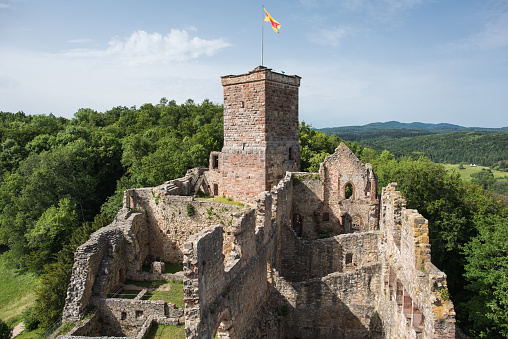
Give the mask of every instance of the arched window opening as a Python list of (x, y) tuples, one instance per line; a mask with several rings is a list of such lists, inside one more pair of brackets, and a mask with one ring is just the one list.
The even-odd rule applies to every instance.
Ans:
[(347, 183), (344, 188), (344, 198), (347, 199), (353, 198), (354, 192), (353, 185), (351, 183)]

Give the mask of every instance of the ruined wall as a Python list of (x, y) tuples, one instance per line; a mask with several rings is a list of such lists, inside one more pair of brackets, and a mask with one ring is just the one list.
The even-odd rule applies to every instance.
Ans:
[[(365, 165), (342, 143), (335, 151), (335, 153), (327, 157), (320, 167), (319, 173), (293, 173), (294, 199), (291, 225), (298, 236), (309, 240), (326, 237), (336, 234), (370, 231), (378, 229), (378, 211), (379, 201), (376, 194), (377, 186), (377, 180), (369, 163)], [(350, 186), (350, 197), (346, 192), (346, 185)]]
[(370, 231), (336, 236), (330, 238), (310, 241), (298, 237), (289, 221), (295, 213), (313, 216), (322, 204), (320, 198), (324, 185), (317, 174), (305, 173), (288, 173), (272, 192), (275, 220), (278, 226), (277, 244), (268, 266), (268, 283), (271, 291), (270, 302), (274, 314), (283, 316), (282, 324), (276, 327), (278, 337), (317, 338), (354, 338), (368, 336), (381, 337), (382, 329), (379, 318), (376, 314), (374, 302), (381, 282), (381, 264), (379, 254), (379, 231)]
[[(225, 257), (223, 253), (223, 228), (219, 226), (205, 230), (191, 237), (185, 245), (184, 271), (186, 278), (184, 282), (186, 327), (186, 338), (193, 338), (213, 337), (217, 331), (233, 338), (253, 337), (259, 314), (260, 308), (266, 303), (268, 296), (267, 273), (267, 263), (269, 259), (270, 248), (275, 242), (276, 231), (264, 227), (274, 227), (272, 223), (260, 224), (256, 222), (257, 210), (246, 209), (241, 213), (235, 213), (232, 230), (232, 249), (230, 255)], [(270, 195), (266, 194), (258, 204), (259, 212), (264, 214), (267, 220), (271, 220), (271, 212), (272, 200)]]
[[(165, 191), (154, 188), (144, 188), (131, 190), (136, 202), (134, 208), (146, 211), (150, 236), (150, 258), (180, 264), (183, 260), (183, 246), (188, 237), (210, 226), (219, 224), (223, 225), (226, 235), (225, 248), (231, 248), (227, 235), (231, 233), (233, 214), (242, 208), (241, 206), (221, 204), (208, 201), (199, 201), (190, 196), (182, 196), (164, 195)], [(192, 206), (190, 214), (188, 205)]]
[(307, 173), (301, 172), (299, 173), (292, 173), (293, 197), (292, 215), (291, 224), (296, 234), (303, 239), (318, 239), (324, 230), (331, 229), (339, 234), (340, 219), (332, 215), (328, 217), (333, 221), (323, 222), (323, 210), (327, 210), (324, 205), (323, 199), (324, 189), (323, 183), (320, 179), (318, 173)]
[(290, 281), (302, 281), (314, 278), (323, 277), (331, 273), (349, 271), (358, 267), (378, 262), (379, 251), (378, 246), (379, 236), (379, 232), (374, 231), (356, 234), (348, 234), (336, 236), (331, 238), (310, 241), (299, 239), (291, 228), (287, 227), (282, 227), (282, 240), (281, 244), (284, 251), (281, 252), (282, 261), (281, 276)]
[[(373, 172), (371, 164), (363, 164), (347, 147), (344, 143), (341, 143), (334, 153), (326, 158), (320, 167), (319, 175), (325, 183), (324, 192), (324, 204), (329, 210), (324, 209), (323, 213), (327, 212), (334, 216), (340, 218), (341, 229), (341, 233), (347, 233), (359, 231), (363, 231), (376, 230), (378, 226), (378, 208), (379, 202), (377, 198), (377, 180)], [(352, 193), (351, 197), (347, 198), (346, 186), (351, 185)]]
[[(71, 279), (67, 291), (67, 295), (63, 312), (63, 321), (77, 321), (81, 312), (89, 305), (92, 295), (100, 295), (105, 296), (119, 287), (124, 281), (129, 266), (137, 266), (143, 254), (147, 252), (148, 244), (144, 232), (146, 219), (142, 213), (133, 213), (123, 208), (117, 215), (113, 223), (93, 233), (87, 241), (76, 250)], [(126, 235), (131, 239), (136, 238), (135, 242), (127, 242)]]
[(135, 337), (142, 326), (151, 318), (157, 319), (160, 318), (169, 318), (176, 319), (177, 324), (179, 318), (183, 317), (183, 309), (177, 308), (173, 305), (160, 300), (142, 300), (130, 299), (108, 298), (94, 298), (94, 303), (97, 307), (102, 321), (102, 335), (113, 336), (122, 336)]
[(455, 314), (452, 302), (449, 298), (445, 274), (437, 269), (431, 262), (427, 220), (416, 211), (405, 208), (405, 201), (395, 187), (395, 183), (383, 188), (381, 205), (380, 228), (387, 242), (382, 244), (384, 260), (383, 271), (383, 293), (380, 293), (377, 308), (385, 326), (386, 337), (393, 338), (455, 338)]
[(274, 287), (290, 307), (287, 321), (288, 335), (300, 338), (355, 338), (365, 337), (382, 338), (382, 325), (375, 309), (375, 300), (380, 289), (381, 279), (381, 263), (379, 255), (379, 231), (339, 235), (332, 238), (310, 241), (299, 239), (290, 227), (282, 227), (282, 266), (280, 271), (275, 271), (272, 278)]
[(289, 282), (278, 275), (273, 276), (274, 285), (289, 304), (289, 313), (286, 319), (288, 331), (288, 337), (302, 338), (382, 338), (382, 325), (375, 309), (375, 300), (380, 282), (380, 263), (375, 263), (360, 267), (351, 272), (333, 273), (321, 278), (316, 278), (298, 282)]

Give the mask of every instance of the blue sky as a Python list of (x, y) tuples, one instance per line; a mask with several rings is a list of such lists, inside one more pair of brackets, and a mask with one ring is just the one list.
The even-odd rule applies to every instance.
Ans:
[(300, 119), (317, 127), (347, 126), (394, 120), (404, 122), (451, 123), (466, 126), (497, 127), (508, 126), (508, 0), (344, 0), (216, 1), (90, 0), (86, 1), (40, 0), (0, 0), (0, 110), (11, 112), (22, 110), (28, 114), (53, 114), (70, 118), (78, 109), (87, 107), (103, 112), (117, 106), (140, 106), (146, 103), (158, 103), (163, 96), (181, 103), (190, 98), (200, 103), (205, 98), (222, 103), (221, 75), (246, 73), (261, 64), (262, 4), (281, 25), (280, 34), (273, 32), (267, 21), (264, 25), (264, 65), (275, 71), (301, 75), (300, 100)]

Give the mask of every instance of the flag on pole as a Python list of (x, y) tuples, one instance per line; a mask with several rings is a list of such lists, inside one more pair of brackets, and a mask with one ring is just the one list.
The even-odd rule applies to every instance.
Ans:
[(266, 14), (264, 21), (270, 21), (273, 29), (276, 33), (279, 33), (278, 29), (280, 29), (280, 23), (275, 20), (266, 10), (265, 8), (264, 10)]

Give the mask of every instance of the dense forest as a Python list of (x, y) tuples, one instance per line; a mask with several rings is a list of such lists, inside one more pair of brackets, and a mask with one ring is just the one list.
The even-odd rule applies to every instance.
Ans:
[(329, 135), (335, 134), (348, 141), (356, 141), (365, 146), (381, 151), (385, 149), (389, 151), (397, 157), (412, 155), (416, 157), (423, 154), (433, 161), (439, 163), (449, 163), (453, 164), (460, 163), (472, 163), (485, 166), (490, 166), (499, 161), (508, 160), (508, 128), (468, 128), (447, 124), (424, 124), (420, 123), (404, 124), (396, 122), (378, 123), (361, 126), (326, 128), (319, 130)]
[[(27, 115), (23, 113), (0, 113), (0, 248), (1, 254), (0, 263), (21, 274), (34, 273), (38, 278), (35, 304), (24, 311), (23, 320), (28, 329), (49, 326), (60, 317), (73, 262), (73, 252), (95, 230), (108, 224), (120, 208), (123, 189), (158, 185), (167, 180), (183, 176), (188, 168), (207, 166), (209, 152), (222, 149), (223, 137), (222, 106), (207, 101), (197, 104), (190, 100), (180, 105), (163, 98), (158, 105), (146, 104), (139, 108), (116, 107), (103, 113), (88, 109), (80, 109), (71, 120), (48, 115)], [(372, 163), (381, 187), (395, 181), (407, 200), (409, 208), (416, 208), (429, 220), (433, 262), (447, 274), (451, 295), (456, 307), (458, 325), (469, 334), (486, 338), (507, 337), (508, 330), (508, 207), (495, 199), (479, 185), (462, 181), (457, 173), (452, 173), (425, 157), (396, 157), (394, 153), (365, 147), (357, 142), (345, 142), (362, 161)], [(300, 134), (302, 170), (317, 171), (319, 164), (342, 142), (339, 137), (314, 130), (308, 124), (300, 123)]]

